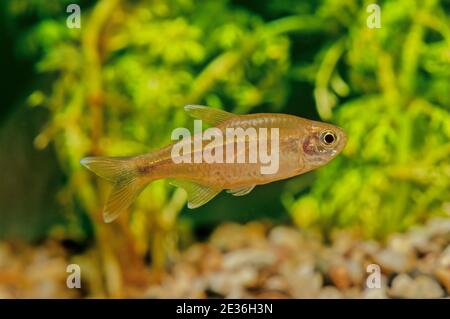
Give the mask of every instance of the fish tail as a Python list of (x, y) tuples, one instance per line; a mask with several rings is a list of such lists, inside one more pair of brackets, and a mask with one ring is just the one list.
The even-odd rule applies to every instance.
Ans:
[(103, 211), (103, 217), (105, 222), (109, 223), (116, 219), (122, 212), (128, 208), (142, 190), (147, 183), (140, 175), (134, 157), (86, 157), (81, 160), (80, 163), (99, 176), (113, 183), (114, 185)]

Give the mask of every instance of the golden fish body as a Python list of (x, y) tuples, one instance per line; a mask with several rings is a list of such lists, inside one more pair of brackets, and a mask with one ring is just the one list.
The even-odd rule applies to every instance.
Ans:
[[(115, 186), (105, 207), (104, 214), (105, 221), (111, 221), (128, 207), (145, 185), (157, 179), (169, 178), (175, 186), (183, 187), (188, 192), (188, 207), (193, 208), (203, 205), (224, 189), (237, 196), (248, 194), (257, 185), (265, 184), (298, 175), (324, 165), (341, 152), (346, 142), (346, 134), (342, 129), (330, 124), (305, 119), (290, 115), (278, 114), (260, 114), (238, 115), (215, 109), (199, 106), (188, 106), (184, 108), (192, 117), (200, 119), (214, 127), (217, 134), (221, 133), (223, 139), (215, 140), (214, 149), (216, 153), (220, 149), (222, 153), (221, 161), (209, 161), (203, 157), (207, 148), (212, 145), (210, 140), (202, 139), (202, 133), (195, 134), (191, 138), (172, 144), (152, 153), (128, 158), (113, 158), (97, 157), (85, 158), (81, 162), (98, 175), (114, 182)], [(256, 134), (234, 136), (228, 137), (227, 133), (237, 129), (247, 132), (256, 132)], [(181, 154), (173, 152), (176, 143), (186, 151)], [(186, 161), (180, 161), (183, 155)]]

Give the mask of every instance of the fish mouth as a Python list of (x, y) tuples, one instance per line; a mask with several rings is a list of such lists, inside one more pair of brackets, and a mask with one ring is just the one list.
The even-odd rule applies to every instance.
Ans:
[(343, 129), (339, 127), (337, 128), (338, 136), (338, 144), (339, 144), (333, 155), (335, 155), (341, 152), (345, 147), (347, 143), (347, 135)]

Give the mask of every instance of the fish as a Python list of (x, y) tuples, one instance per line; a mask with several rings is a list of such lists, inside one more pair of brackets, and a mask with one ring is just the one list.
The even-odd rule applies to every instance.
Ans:
[[(123, 211), (127, 210), (142, 190), (151, 182), (160, 179), (169, 179), (172, 185), (183, 188), (187, 194), (187, 206), (192, 209), (202, 206), (224, 190), (235, 196), (242, 196), (248, 194), (257, 186), (303, 174), (326, 164), (336, 157), (346, 145), (347, 135), (343, 129), (332, 124), (307, 119), (287, 114), (262, 113), (238, 115), (222, 110), (199, 105), (186, 105), (184, 108), (188, 115), (213, 127), (216, 138), (204, 139), (203, 132), (195, 134), (190, 138), (182, 140), (146, 154), (127, 157), (85, 157), (79, 162), (100, 177), (112, 182), (114, 186), (104, 207), (103, 220), (108, 223), (116, 219)], [(272, 159), (277, 161), (276, 169), (268, 173), (263, 171), (268, 165), (268, 152), (262, 156), (255, 156), (250, 160), (254, 145), (258, 151), (270, 146)], [(226, 161), (212, 161), (202, 160), (209, 146), (209, 154), (218, 155), (220, 150), (226, 155), (231, 154)], [(229, 131), (234, 129), (249, 132), (260, 132), (261, 134), (236, 135), (229, 138)], [(174, 152), (175, 148), (186, 152)], [(226, 137), (219, 140), (220, 133)]]

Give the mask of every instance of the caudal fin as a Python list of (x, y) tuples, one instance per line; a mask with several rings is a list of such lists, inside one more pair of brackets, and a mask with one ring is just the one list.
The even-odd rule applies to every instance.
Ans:
[(114, 187), (108, 199), (103, 211), (103, 217), (105, 222), (109, 223), (116, 219), (120, 214), (122, 212), (128, 208), (145, 186), (138, 174), (134, 162), (131, 157), (86, 157), (81, 160), (80, 163), (99, 176), (114, 183)]

